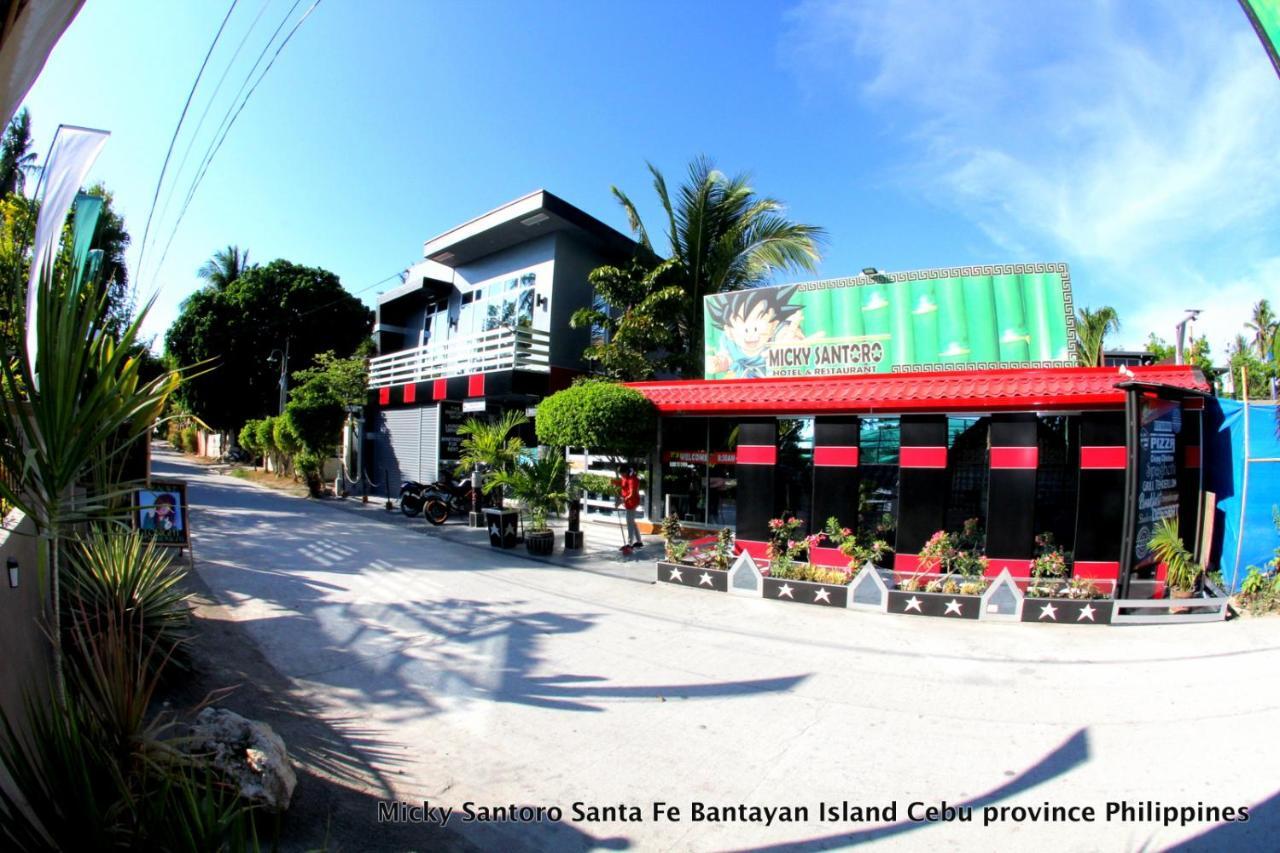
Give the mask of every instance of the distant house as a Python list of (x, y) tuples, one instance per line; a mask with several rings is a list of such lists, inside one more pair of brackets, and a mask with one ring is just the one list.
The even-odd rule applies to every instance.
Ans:
[(432, 481), (457, 463), (457, 426), (472, 414), (531, 409), (546, 395), (566, 386), (587, 367), (581, 357), (590, 340), (590, 329), (570, 329), (569, 320), (574, 311), (592, 304), (594, 293), (587, 276), (597, 265), (625, 263), (637, 248), (631, 239), (547, 191), (538, 190), (460, 225), (425, 242), (422, 259), (409, 268), (404, 284), (379, 296), (374, 334), (379, 353), (370, 365), (367, 468), (375, 482), (389, 476), (393, 493), (402, 480)]

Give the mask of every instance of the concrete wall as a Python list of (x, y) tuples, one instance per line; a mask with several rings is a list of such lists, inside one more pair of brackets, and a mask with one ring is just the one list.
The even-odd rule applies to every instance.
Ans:
[(590, 342), (590, 328), (572, 329), (569, 324), (570, 317), (578, 309), (591, 306), (595, 293), (588, 279), (589, 273), (598, 266), (609, 264), (618, 265), (623, 262), (616, 258), (608, 258), (575, 239), (567, 233), (561, 232), (556, 235), (554, 282), (554, 297), (550, 307), (551, 328), (555, 330), (551, 342), (551, 361), (554, 366), (580, 370), (586, 369), (582, 354)]
[[(0, 707), (20, 732), (25, 730), (24, 693), (34, 692), (37, 697), (47, 696), (52, 672), (52, 658), (49, 644), (43, 632), (41, 624), (43, 598), (37, 568), (37, 541), (31, 520), (15, 510), (10, 515), (0, 533), (0, 655), (4, 656), (0, 668)], [(9, 586), (7, 563), (10, 558), (17, 560), (19, 571), (19, 584), (16, 589)], [(0, 769), (0, 784), (9, 784), (6, 775)]]

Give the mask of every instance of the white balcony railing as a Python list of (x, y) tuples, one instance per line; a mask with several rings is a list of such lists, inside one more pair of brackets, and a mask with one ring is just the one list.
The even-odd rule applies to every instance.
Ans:
[(511, 369), (544, 372), (550, 371), (549, 345), (551, 336), (547, 332), (526, 328), (504, 327), (467, 337), (450, 339), (375, 357), (369, 361), (369, 389), (449, 377)]

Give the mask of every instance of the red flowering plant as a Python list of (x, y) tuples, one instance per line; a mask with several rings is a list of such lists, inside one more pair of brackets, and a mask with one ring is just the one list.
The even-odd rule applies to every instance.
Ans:
[(988, 565), (988, 559), (982, 552), (984, 535), (978, 519), (972, 518), (965, 521), (961, 531), (957, 533), (940, 530), (933, 534), (919, 553), (918, 569), (915, 577), (907, 580), (904, 584), (910, 584), (912, 589), (919, 589), (923, 575), (930, 574), (938, 575), (924, 586), (924, 591), (954, 594), (978, 594), (988, 585), (983, 577)]
[(1045, 531), (1035, 537), (1037, 555), (1033, 560), (1030, 573), (1032, 579), (1026, 591), (1029, 597), (1099, 598), (1097, 587), (1086, 579), (1071, 579), (1071, 554), (1056, 545), (1052, 532)]
[(790, 570), (793, 563), (803, 558), (807, 552), (807, 539), (798, 538), (801, 520), (794, 517), (784, 519), (780, 518), (771, 519), (768, 524), (770, 539), (766, 552), (770, 562), (770, 575), (783, 576)]

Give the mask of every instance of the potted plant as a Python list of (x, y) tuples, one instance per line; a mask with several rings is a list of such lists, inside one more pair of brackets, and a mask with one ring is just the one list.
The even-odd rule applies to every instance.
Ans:
[(1044, 532), (1036, 536), (1037, 555), (1031, 565), (1031, 578), (1028, 584), (1022, 610), (1022, 621), (1080, 624), (1110, 624), (1114, 605), (1090, 578), (1071, 577), (1070, 555), (1055, 544), (1052, 533)]
[(820, 566), (804, 560), (810, 547), (808, 540), (797, 538), (801, 521), (793, 517), (772, 519), (769, 523), (770, 541), (767, 550), (769, 559), (768, 574), (763, 580), (763, 597), (786, 601), (844, 608), (847, 604), (848, 584), (854, 574), (847, 568), (836, 568)]
[[(1175, 518), (1164, 518), (1159, 521), (1148, 542), (1151, 552), (1158, 562), (1164, 564), (1166, 571), (1165, 581), (1170, 591), (1170, 597), (1177, 599), (1188, 599), (1193, 597), (1201, 572), (1193, 557), (1186, 549), (1179, 534), (1178, 523)], [(1170, 612), (1188, 612), (1185, 607)]]
[(520, 504), (529, 519), (525, 535), (526, 548), (530, 554), (550, 555), (554, 547), (554, 535), (547, 523), (548, 514), (558, 511), (566, 499), (565, 484), (565, 461), (560, 453), (551, 453), (532, 460), (521, 461), (512, 469), (500, 472), (485, 484), (485, 492), (505, 487)]
[(984, 535), (977, 518), (965, 520), (962, 530), (957, 533), (939, 530), (932, 535), (920, 552), (917, 573), (899, 583), (897, 589), (889, 591), (889, 611), (916, 615), (978, 619), (981, 605), (981, 596), (990, 583), (984, 576), (989, 560), (981, 553)]
[[(512, 470), (527, 448), (520, 436), (510, 434), (530, 421), (523, 412), (508, 409), (496, 423), (478, 418), (469, 418), (458, 429), (458, 434), (462, 439), (459, 446), (460, 454), (456, 474), (473, 473), (473, 487), (481, 485), (476, 481), (484, 474), (499, 476)], [(502, 506), (503, 490), (486, 483), (482, 486), (484, 495), (493, 494), (492, 505), (498, 508)], [(476, 505), (472, 511), (473, 516), (479, 514), (479, 489), (476, 493)]]
[(702, 548), (684, 538), (679, 518), (672, 513), (661, 520), (660, 531), (664, 540), (664, 559), (656, 562), (656, 578), (659, 582), (724, 592), (728, 589), (728, 569), (732, 563), (734, 553), (733, 534), (730, 528), (722, 529), (708, 547)]

